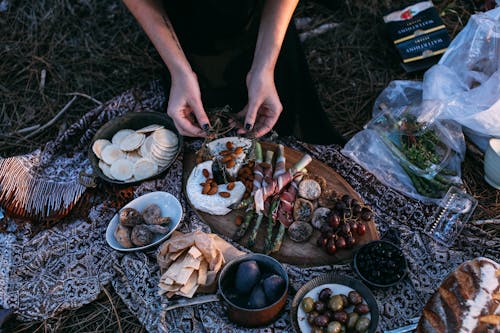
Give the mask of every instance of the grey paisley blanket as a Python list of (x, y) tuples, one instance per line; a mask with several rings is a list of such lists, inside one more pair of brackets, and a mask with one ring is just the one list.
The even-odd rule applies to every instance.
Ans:
[[(241, 332), (249, 331), (228, 322), (222, 302), (208, 303), (165, 311), (170, 301), (158, 295), (159, 268), (156, 262), (156, 249), (147, 252), (119, 253), (110, 248), (105, 241), (105, 228), (117, 209), (105, 190), (75, 209), (80, 213), (72, 213), (55, 225), (40, 231), (32, 225), (18, 223), (11, 219), (4, 219), (5, 232), (0, 233), (0, 306), (12, 309), (20, 320), (30, 321), (48, 318), (66, 309), (76, 308), (95, 300), (105, 284), (110, 283), (129, 308), (150, 332)], [(309, 154), (330, 166), (346, 179), (376, 213), (376, 222), (381, 238), (391, 240), (401, 246), (409, 262), (410, 273), (403, 282), (391, 289), (373, 289), (381, 314), (379, 328), (383, 330), (407, 324), (411, 318), (418, 317), (424, 304), (445, 276), (464, 261), (481, 255), (500, 261), (500, 243), (498, 239), (469, 224), (453, 247), (448, 249), (438, 246), (421, 232), (436, 207), (423, 204), (408, 198), (378, 182), (375, 177), (341, 154), (339, 146), (315, 146), (301, 143), (291, 138), (278, 138), (280, 142)], [(86, 150), (95, 131), (108, 120), (126, 112), (159, 111), (164, 109), (165, 97), (156, 81), (146, 86), (129, 91), (91, 111), (56, 140), (47, 144), (43, 151), (36, 151), (23, 157), (35, 169), (41, 165), (50, 167), (51, 176), (72, 177), (81, 170), (88, 170), (89, 162), (82, 153)], [(182, 192), (182, 154), (167, 172), (158, 179), (147, 181), (133, 188), (134, 197), (153, 191), (168, 191), (181, 200), (185, 214), (180, 230), (185, 232), (197, 229), (211, 231), (188, 205)], [(350, 265), (332, 265), (317, 267), (300, 267), (285, 264), (291, 283), (290, 296), (280, 318), (268, 327), (251, 331), (270, 332), (293, 332), (289, 314), (290, 305), (294, 294), (302, 284), (319, 275), (332, 271), (355, 277)], [(199, 140), (186, 143), (186, 148), (195, 149), (200, 146)]]

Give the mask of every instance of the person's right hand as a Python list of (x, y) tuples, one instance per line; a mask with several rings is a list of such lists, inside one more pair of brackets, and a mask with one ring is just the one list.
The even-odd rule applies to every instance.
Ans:
[(206, 137), (210, 125), (209, 120), (203, 107), (201, 100), (201, 95), (196, 73), (192, 72), (172, 77), (170, 92), (167, 110), (167, 114), (172, 118), (177, 129), (181, 135), (193, 137)]

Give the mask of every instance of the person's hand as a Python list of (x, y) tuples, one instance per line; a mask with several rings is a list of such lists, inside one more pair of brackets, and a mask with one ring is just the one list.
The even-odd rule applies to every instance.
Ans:
[(258, 72), (250, 71), (247, 76), (248, 103), (237, 116), (241, 119), (244, 119), (243, 128), (238, 130), (238, 134), (250, 134), (254, 137), (258, 138), (269, 132), (275, 125), (282, 111), (282, 106), (275, 86), (274, 77), (274, 71), (262, 71)]
[(199, 86), (195, 72), (189, 73), (172, 77), (172, 81), (167, 110), (167, 114), (172, 118), (177, 129), (181, 135), (193, 137), (206, 137), (206, 132), (210, 126), (209, 120), (203, 107), (201, 100), (201, 95)]

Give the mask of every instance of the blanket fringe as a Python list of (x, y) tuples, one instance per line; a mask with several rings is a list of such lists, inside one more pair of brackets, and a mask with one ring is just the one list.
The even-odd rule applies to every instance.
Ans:
[(34, 218), (43, 220), (52, 217), (61, 217), (67, 214), (76, 203), (85, 191), (86, 187), (80, 184), (77, 180), (65, 182), (59, 182), (42, 178), (32, 173), (26, 165), (28, 159), (23, 156), (16, 156), (0, 160), (0, 204), (6, 211), (18, 217)]

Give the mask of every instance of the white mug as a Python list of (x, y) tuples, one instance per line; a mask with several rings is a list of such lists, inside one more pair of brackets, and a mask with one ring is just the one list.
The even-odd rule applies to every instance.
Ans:
[(484, 163), (484, 177), (487, 183), (495, 188), (500, 190), (500, 138), (490, 138), (485, 154)]

